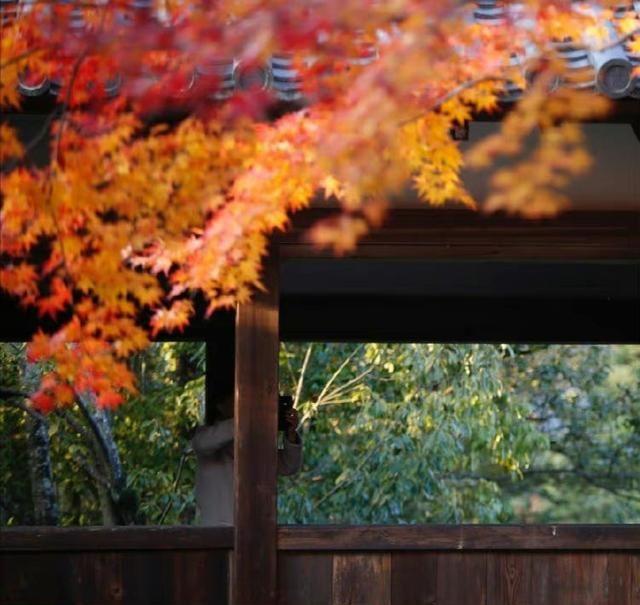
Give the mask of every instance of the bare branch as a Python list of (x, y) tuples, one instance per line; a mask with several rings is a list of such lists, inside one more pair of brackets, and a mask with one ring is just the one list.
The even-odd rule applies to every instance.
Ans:
[(313, 348), (313, 344), (310, 344), (306, 350), (305, 355), (297, 383), (297, 385), (293, 403), (294, 407), (297, 407), (303, 387), (305, 375), (311, 355)]

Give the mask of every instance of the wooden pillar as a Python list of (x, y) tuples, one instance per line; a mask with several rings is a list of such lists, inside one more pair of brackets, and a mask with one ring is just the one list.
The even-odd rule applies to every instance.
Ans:
[(273, 253), (265, 263), (263, 281), (266, 291), (256, 293), (250, 303), (238, 306), (236, 320), (236, 360), (234, 465), (235, 481), (235, 535), (233, 561), (232, 600), (233, 605), (276, 605), (276, 559), (277, 555), (276, 532), (277, 517), (276, 504), (278, 369), (279, 325), (278, 260)]

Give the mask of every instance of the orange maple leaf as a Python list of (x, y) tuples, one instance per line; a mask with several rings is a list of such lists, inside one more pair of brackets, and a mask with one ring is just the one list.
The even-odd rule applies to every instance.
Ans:
[(72, 295), (71, 291), (66, 285), (62, 279), (56, 277), (52, 280), (50, 288), (51, 294), (47, 297), (40, 299), (37, 303), (39, 314), (41, 316), (49, 315), (53, 317), (66, 308), (72, 301)]
[(172, 303), (170, 308), (163, 308), (156, 311), (151, 320), (152, 333), (154, 336), (163, 331), (171, 331), (175, 330), (182, 331), (188, 323), (194, 311), (192, 302), (188, 300), (179, 300)]

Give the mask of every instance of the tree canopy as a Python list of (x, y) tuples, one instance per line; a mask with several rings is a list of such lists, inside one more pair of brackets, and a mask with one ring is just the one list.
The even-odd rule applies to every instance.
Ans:
[(598, 345), (324, 344), (287, 344), (280, 354), (283, 387), (294, 393), (302, 413), (305, 464), (301, 476), (279, 478), (279, 520), (283, 523), (411, 523), (636, 522), (640, 517), (640, 359), (638, 346), (606, 346)]
[[(281, 391), (293, 395), (300, 414), (305, 461), (300, 475), (279, 478), (278, 513), (280, 523), (509, 523), (572, 522), (631, 523), (640, 521), (640, 346), (587, 345), (355, 344), (284, 344), (280, 356)], [(188, 444), (193, 428), (200, 423), (205, 371), (202, 343), (158, 343), (133, 358), (132, 368), (139, 386), (139, 396), (108, 413), (83, 399), (72, 408), (58, 409), (39, 422), (22, 408), (0, 406), (0, 525), (192, 524), (196, 521), (194, 490), (195, 459)], [(26, 362), (24, 345), (0, 343), (0, 369), (5, 380), (15, 390), (24, 390), (35, 369)]]
[[(7, 118), (0, 125), (2, 160), (2, 289), (55, 322), (50, 330), (38, 333), (28, 347), (29, 361), (53, 361), (34, 384), (33, 406), (42, 411), (67, 406), (81, 393), (92, 392), (101, 408), (114, 408), (135, 391), (134, 374), (124, 361), (148, 345), (150, 333), (183, 328), (195, 313), (194, 297), (203, 293), (208, 313), (247, 299), (260, 282), (260, 265), (270, 233), (286, 228), (291, 215), (322, 197), (338, 205), (341, 212), (311, 229), (312, 241), (341, 253), (351, 250), (362, 235), (382, 222), (393, 194), (410, 182), (424, 203), (439, 206), (448, 203), (537, 217), (556, 213), (569, 202), (559, 189), (571, 178), (589, 169), (590, 162), (577, 121), (604, 114), (609, 103), (592, 89), (604, 87), (593, 67), (612, 49), (634, 58), (640, 51), (635, 5), (612, 0), (579, 4), (565, 0), (463, 3), (428, 0), (291, 2), (284, 0), (35, 2), (3, 2), (0, 107), (19, 111), (25, 94), (49, 89), (57, 100), (38, 137), (22, 142)], [(500, 130), (464, 155), (451, 132), (480, 112), (496, 112), (505, 100), (514, 103)], [(492, 166), (500, 156), (515, 160), (493, 174), (493, 191), (486, 200), (473, 200), (460, 177), (461, 166)], [(37, 167), (29, 159), (35, 145), (46, 138), (50, 143), (49, 162)], [(627, 93), (637, 84), (630, 58), (620, 67)], [(529, 154), (523, 143), (539, 129), (538, 146)]]

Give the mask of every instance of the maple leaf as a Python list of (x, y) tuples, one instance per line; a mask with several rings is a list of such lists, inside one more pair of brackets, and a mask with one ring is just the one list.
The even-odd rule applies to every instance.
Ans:
[[(82, 10), (86, 26), (68, 27), (77, 7), (62, 3), (32, 3), (14, 16), (2, 14), (0, 108), (20, 106), (19, 91), (51, 90), (64, 112), (51, 114), (52, 160), (45, 168), (32, 165), (13, 129), (0, 124), (0, 153), (3, 160), (0, 286), (44, 317), (69, 313), (70, 320), (52, 335), (37, 334), (29, 347), (29, 357), (56, 368), (37, 397), (43, 409), (70, 403), (68, 388), (91, 391), (107, 407), (116, 406), (136, 387), (124, 359), (148, 344), (149, 330), (139, 322), (142, 307), (151, 314), (150, 333), (183, 329), (195, 311), (186, 294), (203, 293), (210, 312), (246, 301), (260, 284), (261, 266), (272, 233), (286, 228), (292, 214), (310, 205), (318, 192), (338, 203), (343, 213), (310, 229), (310, 240), (341, 255), (352, 251), (368, 230), (381, 224), (397, 192), (412, 182), (421, 200), (436, 207), (453, 202), (476, 208), (461, 176), (464, 166), (491, 166), (499, 157), (510, 157), (513, 164), (494, 173), (491, 192), (480, 207), (532, 217), (556, 212), (569, 202), (560, 189), (590, 167), (580, 130), (565, 124), (603, 115), (608, 106), (603, 96), (553, 87), (576, 76), (559, 51), (584, 45), (586, 56), (604, 38), (618, 2), (607, 0), (600, 13), (580, 3), (532, 0), (522, 4), (527, 19), (505, 18), (497, 28), (478, 24), (472, 7), (455, 2), (366, 2), (345, 0), (306, 4), (276, 0), (195, 4), (188, 0), (144, 11), (116, 2)], [(465, 154), (450, 135), (452, 126), (498, 108), (505, 93), (521, 96), (495, 133)], [(640, 53), (637, 14), (614, 20), (628, 52)], [(519, 159), (532, 132), (542, 128), (538, 149)]]
[(51, 315), (49, 316), (54, 317), (63, 310), (72, 302), (72, 293), (61, 278), (55, 277), (51, 280), (50, 291), (50, 295), (44, 298), (40, 298), (37, 302), (38, 309), (40, 316)]
[(15, 130), (5, 123), (0, 123), (0, 164), (4, 164), (9, 158), (22, 158), (24, 154), (24, 149), (17, 136)]
[(173, 302), (169, 308), (163, 308), (156, 310), (151, 320), (152, 333), (154, 336), (163, 331), (173, 331), (175, 330), (182, 331), (189, 322), (194, 311), (193, 304), (188, 300), (178, 300)]
[(40, 390), (29, 397), (35, 409), (42, 413), (48, 413), (52, 411), (56, 406), (54, 397), (49, 393)]

